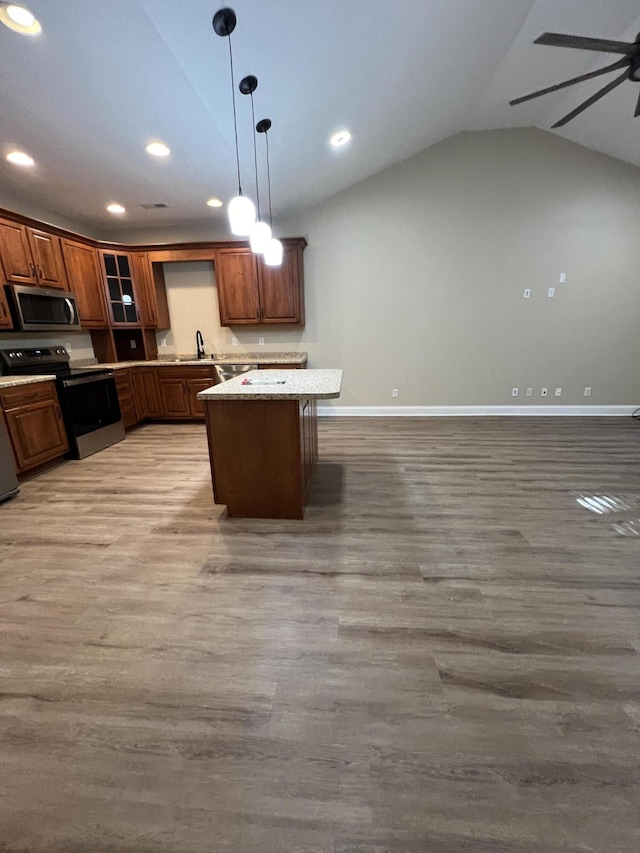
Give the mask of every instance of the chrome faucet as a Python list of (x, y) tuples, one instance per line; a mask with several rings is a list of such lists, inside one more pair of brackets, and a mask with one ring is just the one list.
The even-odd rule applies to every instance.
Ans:
[(196, 339), (197, 357), (199, 360), (205, 358), (206, 356), (204, 348), (204, 342), (202, 334), (200, 330), (196, 330)]

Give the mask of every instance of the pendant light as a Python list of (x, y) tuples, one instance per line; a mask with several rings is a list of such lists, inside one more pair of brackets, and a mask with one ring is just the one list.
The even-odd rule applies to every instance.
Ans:
[(245, 95), (250, 95), (251, 101), (253, 136), (257, 210), (257, 218), (253, 225), (249, 234), (250, 245), (253, 252), (257, 254), (263, 254), (271, 238), (271, 226), (261, 220), (260, 208), (259, 187), (257, 163), (257, 150), (255, 128), (255, 118), (253, 94), (258, 84), (257, 78), (251, 74), (241, 80), (239, 87), (241, 93)]
[(230, 64), (234, 128), (238, 186), (238, 195), (231, 200), (228, 205), (228, 213), (232, 234), (239, 236), (248, 236), (256, 218), (255, 207), (250, 199), (243, 195), (241, 185), (235, 94), (232, 50), (230, 37), (236, 26), (236, 16), (233, 9), (226, 7), (215, 13), (212, 24), (214, 31), (219, 37), (228, 37)]
[[(259, 121), (255, 128), (258, 133), (264, 133), (266, 145), (267, 176), (268, 180), (269, 218), (270, 225), (272, 228), (272, 211), (269, 152), (268, 133), (272, 125), (271, 120), (267, 118)], [(280, 240), (272, 236), (264, 252), (264, 261), (267, 266), (281, 266), (283, 258), (283, 246)]]

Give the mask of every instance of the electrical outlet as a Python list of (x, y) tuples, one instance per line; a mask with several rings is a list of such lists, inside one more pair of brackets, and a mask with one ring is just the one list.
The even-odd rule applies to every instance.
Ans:
[(238, 345), (238, 341), (237, 337), (233, 336), (232, 335), (231, 342), (232, 346), (236, 346)]
[(265, 338), (263, 337), (259, 337), (258, 340), (258, 344), (261, 346), (263, 346), (265, 342)]
[(591, 396), (591, 390), (592, 390), (590, 386), (586, 386), (584, 390), (584, 396), (587, 397)]
[(528, 397), (532, 397), (533, 393), (533, 388), (529, 387), (526, 390), (526, 396)]
[(164, 339), (161, 340), (161, 347), (165, 347), (167, 346), (167, 342), (165, 337)]
[(65, 349), (68, 351), (66, 352), (71, 352), (72, 349), (70, 341), (65, 343)]
[(130, 339), (130, 347), (134, 350), (137, 346), (136, 340), (134, 339)]
[(523, 293), (525, 299), (529, 299), (531, 295), (531, 290), (528, 288), (527, 287), (524, 291), (524, 295)]
[(511, 394), (513, 397), (517, 397), (519, 392), (519, 390), (516, 386), (515, 388), (512, 388), (512, 390)]
[(548, 394), (548, 388), (542, 388), (541, 392), (541, 396), (546, 397)]
[(565, 283), (566, 281), (566, 274), (564, 273), (560, 273), (559, 278), (559, 283)]
[(555, 395), (556, 397), (560, 397), (562, 392), (562, 388), (560, 387), (555, 389)]
[(555, 289), (554, 287), (550, 287), (548, 290), (548, 296), (549, 298), (553, 298), (555, 295)]
[(398, 398), (399, 394), (399, 393), (398, 389), (392, 389), (392, 397), (394, 398)]

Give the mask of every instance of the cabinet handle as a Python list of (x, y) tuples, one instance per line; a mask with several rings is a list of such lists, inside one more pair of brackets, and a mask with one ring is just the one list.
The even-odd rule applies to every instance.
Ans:
[(38, 269), (38, 274), (41, 279), (44, 279), (44, 274), (42, 269), (38, 264), (37, 271)]
[(57, 419), (60, 420), (61, 420), (61, 413), (59, 407), (56, 407), (56, 411)]
[(37, 278), (36, 265), (32, 262), (30, 262), (29, 265), (30, 270), (33, 278)]
[(6, 309), (3, 302), (0, 301), (0, 309), (2, 312), (2, 317), (5, 318), (6, 318)]

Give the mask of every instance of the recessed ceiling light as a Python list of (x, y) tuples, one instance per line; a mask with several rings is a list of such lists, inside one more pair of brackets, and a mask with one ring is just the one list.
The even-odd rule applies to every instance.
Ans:
[(223, 202), (219, 199), (214, 197), (215, 198), (212, 198), (207, 201), (207, 205), (214, 208), (219, 208), (223, 206)]
[(170, 154), (170, 149), (164, 143), (160, 142), (154, 142), (146, 145), (146, 151), (150, 154), (154, 156), (162, 157), (166, 156)]
[(25, 167), (29, 167), (34, 165), (34, 161), (32, 157), (24, 152), (16, 150), (10, 152), (6, 155), (6, 159), (13, 164)]
[(4, 23), (7, 27), (18, 33), (29, 35), (38, 35), (42, 30), (40, 23), (29, 10), (19, 5), (7, 3), (0, 3), (0, 22)]
[(351, 138), (351, 133), (347, 130), (343, 130), (333, 134), (330, 138), (330, 142), (333, 147), (339, 147), (343, 146), (349, 142)]
[(106, 209), (111, 213), (116, 214), (122, 214), (125, 212), (125, 208), (121, 205), (117, 203), (112, 203), (107, 205)]

